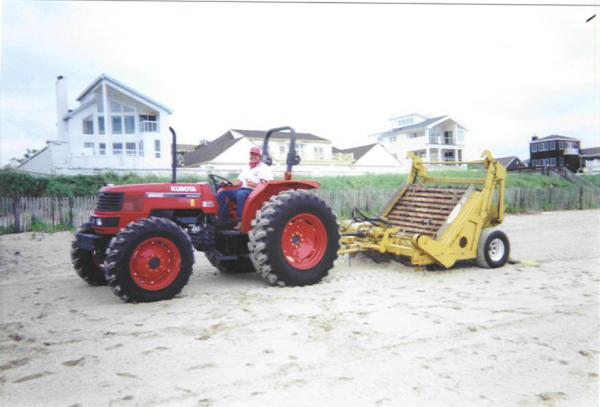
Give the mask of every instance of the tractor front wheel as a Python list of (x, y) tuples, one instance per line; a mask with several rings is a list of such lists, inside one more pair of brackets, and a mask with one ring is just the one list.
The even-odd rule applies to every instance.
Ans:
[(336, 216), (328, 205), (316, 195), (306, 190), (292, 190), (274, 196), (264, 204), (253, 223), (249, 236), (249, 245), (250, 257), (255, 268), (270, 284), (282, 286), (302, 286), (318, 283), (327, 275), (337, 257), (340, 236)]
[(180, 292), (187, 283), (191, 274), (194, 260), (192, 246), (189, 236), (178, 226), (174, 222), (163, 218), (152, 217), (138, 220), (117, 234), (112, 240), (109, 246), (106, 262), (105, 273), (110, 286), (115, 294), (127, 302), (145, 302), (165, 300), (172, 298)]
[[(81, 278), (91, 286), (98, 286), (107, 285), (103, 267), (103, 253), (99, 253), (82, 249), (76, 240), (73, 240), (71, 247), (71, 259), (74, 269)], [(79, 232), (89, 234), (95, 233), (94, 231), (89, 223), (85, 223), (80, 227)]]

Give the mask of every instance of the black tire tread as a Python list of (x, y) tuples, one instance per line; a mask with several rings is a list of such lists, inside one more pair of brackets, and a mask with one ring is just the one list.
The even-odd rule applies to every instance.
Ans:
[[(273, 196), (265, 202), (252, 223), (252, 228), (250, 232), (248, 245), (251, 259), (255, 269), (269, 284), (280, 286), (308, 285), (317, 283), (327, 275), (337, 257), (337, 252), (339, 248), (339, 227), (336, 216), (327, 203), (313, 193), (306, 190), (289, 190)], [(314, 281), (304, 282), (294, 281), (278, 272), (273, 266), (267, 252), (267, 245), (277, 223), (281, 217), (281, 212), (290, 206), (301, 207), (306, 203), (310, 203), (321, 208), (327, 216), (335, 222), (335, 236), (331, 236), (329, 244), (335, 254), (328, 259), (324, 259), (325, 272)]]
[[(194, 259), (192, 243), (188, 234), (176, 224), (168, 219), (156, 217), (142, 218), (129, 224), (126, 228), (121, 230), (111, 241), (107, 250), (107, 255), (105, 265), (105, 272), (108, 283), (114, 294), (120, 297), (124, 302), (143, 302), (158, 301), (172, 298), (180, 292), (187, 283), (191, 275)], [(180, 274), (171, 286), (159, 291), (146, 291), (131, 281), (129, 275), (129, 254), (145, 236), (167, 236), (179, 247), (181, 259), (181, 267)]]
[[(71, 245), (71, 252), (70, 250), (71, 261), (78, 276), (91, 286), (104, 286), (108, 284), (103, 269), (99, 267), (94, 260), (92, 252), (80, 248), (75, 238)], [(92, 233), (94, 232), (89, 223), (85, 223), (80, 227), (78, 231), (84, 233)]]

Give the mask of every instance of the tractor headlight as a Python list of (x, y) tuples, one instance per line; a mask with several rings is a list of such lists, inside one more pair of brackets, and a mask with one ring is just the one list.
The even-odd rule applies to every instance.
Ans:
[(96, 225), (98, 226), (102, 226), (102, 219), (100, 218), (96, 218), (95, 221)]

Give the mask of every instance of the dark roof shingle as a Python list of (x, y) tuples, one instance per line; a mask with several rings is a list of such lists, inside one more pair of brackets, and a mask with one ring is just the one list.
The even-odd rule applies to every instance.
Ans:
[[(247, 130), (233, 129), (232, 131), (239, 133), (249, 138), (259, 138), (262, 140), (266, 134), (266, 131), (258, 130)], [(327, 141), (327, 139), (308, 133), (302, 133), (296, 132), (296, 138), (299, 140)], [(276, 132), (271, 135), (270, 139), (289, 139), (290, 137), (289, 132)]]
[(235, 138), (228, 130), (228, 132), (194, 151), (189, 152), (184, 154), (184, 165), (186, 166), (197, 165), (212, 160), (236, 143), (241, 138)]

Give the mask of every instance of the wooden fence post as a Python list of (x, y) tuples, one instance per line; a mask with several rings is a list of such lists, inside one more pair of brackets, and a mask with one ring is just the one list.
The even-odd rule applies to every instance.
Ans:
[(68, 200), (68, 204), (69, 208), (68, 217), (69, 225), (73, 226), (74, 228), (74, 213), (73, 209), (74, 205), (74, 199), (73, 197), (69, 197)]
[(584, 191), (583, 186), (580, 185), (579, 188), (579, 208), (580, 210), (583, 209), (583, 193)]
[(14, 198), (13, 199), (12, 208), (14, 220), (13, 230), (17, 233), (21, 233), (20, 209), (20, 202), (21, 198), (17, 197), (16, 197)]

